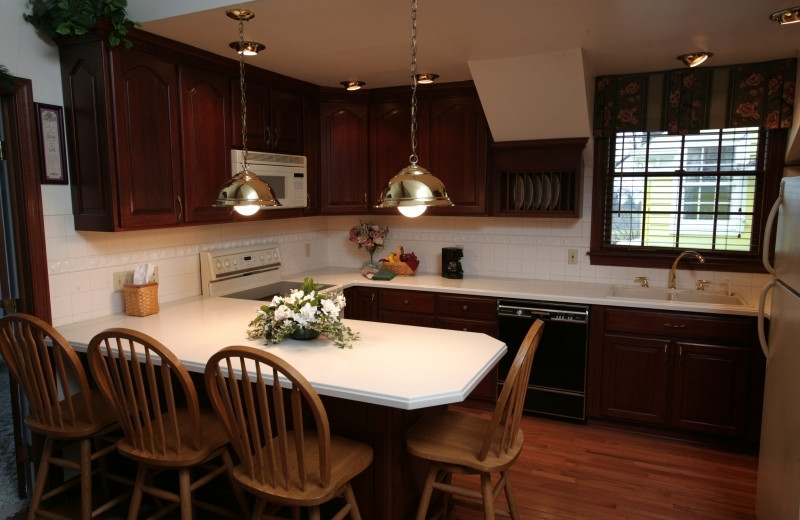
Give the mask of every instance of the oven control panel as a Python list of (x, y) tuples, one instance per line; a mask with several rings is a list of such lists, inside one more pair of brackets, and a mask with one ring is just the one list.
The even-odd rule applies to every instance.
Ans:
[[(205, 251), (200, 253), (201, 272), (201, 281), (204, 294), (209, 294), (208, 287), (221, 284), (217, 289), (222, 289), (223, 286), (229, 285), (228, 281), (247, 277), (254, 281), (253, 275), (262, 273), (266, 276), (280, 280), (281, 255), (279, 245), (272, 244), (213, 251)], [(242, 282), (232, 285), (231, 290), (238, 289)]]

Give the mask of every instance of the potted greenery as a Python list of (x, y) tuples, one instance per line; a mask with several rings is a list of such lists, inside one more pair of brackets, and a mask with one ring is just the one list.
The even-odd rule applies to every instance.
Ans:
[(13, 78), (6, 67), (0, 64), (0, 89), (4, 89), (9, 90), (13, 88), (14, 82)]
[(109, 20), (112, 28), (108, 38), (110, 46), (122, 44), (127, 48), (131, 48), (132, 42), (125, 37), (134, 26), (142, 27), (140, 23), (129, 20), (126, 12), (127, 0), (30, 0), (31, 12), (23, 14), (23, 18), (40, 32), (55, 40), (64, 37), (82, 37), (96, 27), (98, 18)]

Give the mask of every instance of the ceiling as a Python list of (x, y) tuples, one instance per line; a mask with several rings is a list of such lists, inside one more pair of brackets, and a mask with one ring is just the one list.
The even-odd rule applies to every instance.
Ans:
[[(418, 72), (438, 73), (443, 83), (471, 79), (469, 62), (536, 55), (580, 48), (586, 76), (666, 70), (682, 67), (675, 56), (700, 50), (714, 52), (707, 66), (729, 65), (797, 56), (800, 48), (800, 24), (781, 26), (768, 18), (771, 12), (789, 7), (798, 0), (491, 0), (419, 0), (417, 23)], [(410, 84), (411, 3), (394, 0), (263, 0), (220, 6), (224, 0), (130, 0), (129, 14), (144, 23), (144, 29), (221, 55), (235, 57), (228, 43), (238, 40), (237, 23), (224, 14), (229, 6), (251, 9), (257, 16), (245, 24), (245, 38), (266, 44), (266, 51), (246, 60), (250, 64), (322, 86), (337, 87), (344, 80), (364, 80), (369, 88)], [(199, 12), (163, 17), (166, 3), (172, 13), (216, 6)]]

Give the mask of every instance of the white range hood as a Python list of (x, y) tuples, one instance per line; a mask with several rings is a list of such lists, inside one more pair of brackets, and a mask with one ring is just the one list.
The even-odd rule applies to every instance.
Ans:
[(508, 58), (468, 62), (494, 142), (579, 137), (591, 136), (590, 114), (591, 106), (589, 93), (593, 93), (593, 75), (585, 75), (583, 54), (580, 48), (549, 53)]

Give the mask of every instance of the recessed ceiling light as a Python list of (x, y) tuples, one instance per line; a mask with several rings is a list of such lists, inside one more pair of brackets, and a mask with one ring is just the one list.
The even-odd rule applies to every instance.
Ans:
[(713, 53), (707, 52), (698, 52), (694, 53), (690, 53), (681, 55), (676, 58), (681, 61), (688, 67), (695, 67), (705, 62), (709, 57), (713, 56)]
[(339, 83), (347, 89), (345, 90), (352, 91), (358, 90), (367, 84), (362, 81), (343, 81)]
[(770, 19), (776, 21), (782, 25), (796, 23), (800, 22), (800, 6), (785, 9), (775, 12), (770, 15)]
[(416, 77), (418, 83), (423, 84), (429, 84), (434, 82), (439, 76), (438, 74), (433, 74), (427, 73), (429, 74), (417, 74)]

